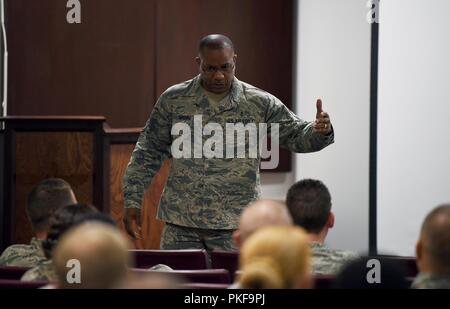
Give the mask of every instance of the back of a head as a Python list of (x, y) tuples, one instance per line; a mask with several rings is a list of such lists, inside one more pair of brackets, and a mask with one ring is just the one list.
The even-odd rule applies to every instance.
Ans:
[(309, 287), (310, 269), (310, 249), (307, 235), (300, 227), (286, 226), (274, 226), (260, 229), (248, 238), (242, 247), (239, 259), (241, 274), (239, 279), (239, 283), (242, 288), (259, 289), (272, 289)]
[(50, 221), (50, 226), (46, 240), (43, 241), (42, 246), (47, 257), (47, 258), (51, 258), (53, 249), (57, 243), (59, 239), (68, 229), (72, 227), (83, 219), (83, 217), (98, 212), (98, 211), (94, 206), (87, 204), (75, 204), (64, 206), (56, 210), (53, 216)]
[(362, 257), (352, 261), (345, 265), (335, 279), (334, 287), (340, 289), (408, 289), (410, 285), (406, 278), (407, 274), (406, 269), (399, 263), (389, 259), (379, 256), (373, 257)]
[(329, 216), (331, 208), (331, 196), (326, 186), (320, 180), (304, 179), (292, 185), (287, 194), (286, 203), (295, 225), (297, 225), (303, 228), (309, 233), (319, 234), (325, 226)]
[(272, 226), (281, 226), (292, 225), (292, 219), (286, 206), (284, 203), (272, 200), (258, 200), (249, 205), (242, 213), (240, 218), (239, 227), (241, 242), (243, 242), (252, 234), (257, 230), (263, 227)]
[(70, 184), (62, 179), (56, 178), (50, 178), (42, 181), (35, 185), (31, 192), (29, 194), (27, 200), (27, 213), (33, 227), (36, 232), (40, 232), (47, 231), (49, 227), (49, 221), (55, 211), (59, 208), (68, 205), (76, 203), (76, 200), (72, 190)]
[(433, 273), (444, 275), (450, 275), (450, 204), (446, 204), (437, 207), (430, 212), (425, 219), (421, 231), (421, 240), (424, 254), (426, 255), (430, 265), (429, 266)]
[(76, 225), (81, 224), (88, 222), (92, 222), (103, 223), (112, 227), (117, 228), (118, 228), (116, 221), (113, 220), (111, 216), (105, 213), (95, 211), (95, 212), (84, 214), (75, 222)]
[[(53, 260), (61, 288), (112, 288), (117, 287), (124, 282), (131, 259), (128, 249), (129, 245), (128, 241), (121, 233), (118, 229), (106, 224), (98, 222), (86, 222), (75, 227), (68, 231), (61, 239), (55, 249), (54, 253)], [(78, 260), (80, 267), (80, 283), (69, 283), (66, 277), (69, 270), (66, 266), (69, 260)]]

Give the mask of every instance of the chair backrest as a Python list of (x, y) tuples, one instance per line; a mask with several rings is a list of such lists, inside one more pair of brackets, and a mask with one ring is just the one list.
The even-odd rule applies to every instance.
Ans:
[(30, 269), (30, 268), (25, 267), (7, 266), (0, 266), (0, 279), (2, 279), (19, 280), (26, 271)]
[(395, 263), (401, 267), (406, 271), (407, 277), (414, 277), (418, 274), (418, 270), (415, 257), (394, 256), (381, 255), (381, 256), (384, 260), (391, 261)]
[(211, 260), (212, 268), (219, 269), (227, 269), (233, 276), (234, 277), (238, 269), (239, 257), (239, 253), (237, 252), (222, 251), (218, 250), (214, 250), (211, 254)]
[(225, 284), (231, 284), (231, 278), (228, 270), (224, 269), (215, 269), (193, 270), (176, 270), (167, 272), (161, 271), (156, 271), (141, 269), (133, 268), (132, 272), (136, 274), (149, 274), (153, 273), (160, 274), (166, 274), (178, 277), (192, 283), (202, 283)]
[(200, 249), (195, 249), (191, 250), (130, 250), (133, 255), (134, 253), (135, 261), (135, 268), (149, 268), (158, 264), (164, 264), (174, 269), (182, 269), (187, 270), (204, 269), (208, 269), (208, 259), (206, 250)]
[(36, 289), (44, 286), (48, 284), (48, 282), (44, 281), (37, 281), (25, 282), (18, 280), (17, 280), (0, 279), (0, 289)]
[(315, 276), (314, 277), (314, 289), (332, 289), (333, 287), (335, 276), (331, 275), (317, 275)]

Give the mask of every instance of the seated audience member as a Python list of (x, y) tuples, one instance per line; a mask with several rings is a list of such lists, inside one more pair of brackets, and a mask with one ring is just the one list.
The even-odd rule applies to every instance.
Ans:
[(326, 186), (320, 180), (305, 179), (296, 183), (288, 190), (286, 203), (295, 224), (305, 229), (309, 235), (311, 243), (312, 255), (312, 264), (313, 274), (318, 275), (333, 275), (337, 273), (344, 264), (353, 259), (357, 258), (356, 254), (352, 252), (332, 249), (326, 246), (324, 242), (329, 230), (334, 226), (335, 217), (331, 209), (331, 196)]
[(233, 234), (233, 239), (237, 247), (241, 247), (244, 241), (257, 230), (263, 227), (272, 226), (279, 226), (292, 225), (292, 219), (285, 204), (283, 203), (272, 200), (259, 200), (250, 204), (241, 214), (238, 229)]
[[(401, 265), (385, 258), (376, 256), (374, 257), (362, 257), (351, 261), (344, 265), (334, 280), (334, 288), (343, 289), (409, 289), (409, 284), (406, 278), (407, 272)], [(376, 260), (375, 262), (369, 260)]]
[(53, 282), (57, 279), (52, 260), (52, 251), (62, 234), (77, 223), (82, 220), (83, 216), (90, 215), (98, 211), (96, 208), (90, 205), (82, 204), (74, 204), (65, 206), (56, 210), (50, 224), (50, 228), (46, 239), (42, 244), (46, 259), (42, 261), (35, 267), (25, 272), (21, 279), (23, 281), (48, 281)]
[(286, 226), (272, 226), (259, 229), (246, 240), (241, 248), (239, 260), (241, 274), (238, 283), (238, 288), (257, 289), (278, 289), (301, 288), (310, 288), (312, 283), (310, 265), (310, 248), (307, 234), (300, 227)]
[[(96, 289), (117, 288), (125, 283), (128, 275), (128, 269), (131, 265), (131, 257), (129, 251), (129, 243), (125, 236), (116, 228), (108, 224), (90, 221), (78, 225), (72, 228), (62, 236), (54, 250), (53, 257), (54, 266), (58, 279), (58, 288), (73, 288)], [(80, 264), (79, 283), (75, 279), (76, 275), (68, 274), (71, 269), (67, 267), (67, 262), (71, 260), (77, 260)], [(74, 280), (67, 280), (68, 276)]]
[(450, 204), (446, 204), (438, 207), (433, 210), (428, 214), (423, 223), (419, 239), (416, 246), (416, 256), (419, 273), (412, 284), (412, 288), (435, 289), (450, 289)]
[(0, 257), (0, 265), (24, 267), (34, 267), (40, 262), (46, 259), (41, 246), (42, 241), (46, 239), (49, 227), (49, 221), (55, 211), (59, 208), (63, 206), (76, 203), (76, 199), (70, 185), (64, 180), (55, 178), (51, 178), (42, 181), (35, 186), (29, 194), (27, 198), (26, 212), (36, 236), (31, 239), (30, 245), (20, 244), (16, 244), (6, 248)]

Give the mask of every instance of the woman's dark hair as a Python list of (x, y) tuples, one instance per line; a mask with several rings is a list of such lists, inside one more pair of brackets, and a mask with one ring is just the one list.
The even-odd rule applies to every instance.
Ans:
[(50, 226), (48, 234), (46, 240), (43, 241), (42, 246), (45, 254), (48, 259), (50, 259), (52, 255), (52, 251), (62, 234), (79, 222), (82, 221), (85, 216), (88, 216), (98, 212), (98, 211), (94, 206), (87, 204), (74, 204), (62, 207), (56, 210), (53, 216), (50, 221)]

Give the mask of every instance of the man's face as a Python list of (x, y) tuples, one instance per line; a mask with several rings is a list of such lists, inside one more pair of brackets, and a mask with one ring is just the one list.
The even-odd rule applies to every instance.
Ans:
[(220, 94), (228, 91), (231, 87), (235, 72), (236, 60), (236, 56), (231, 48), (213, 49), (205, 48), (197, 59), (196, 59), (199, 66), (202, 84), (205, 89), (213, 93)]

